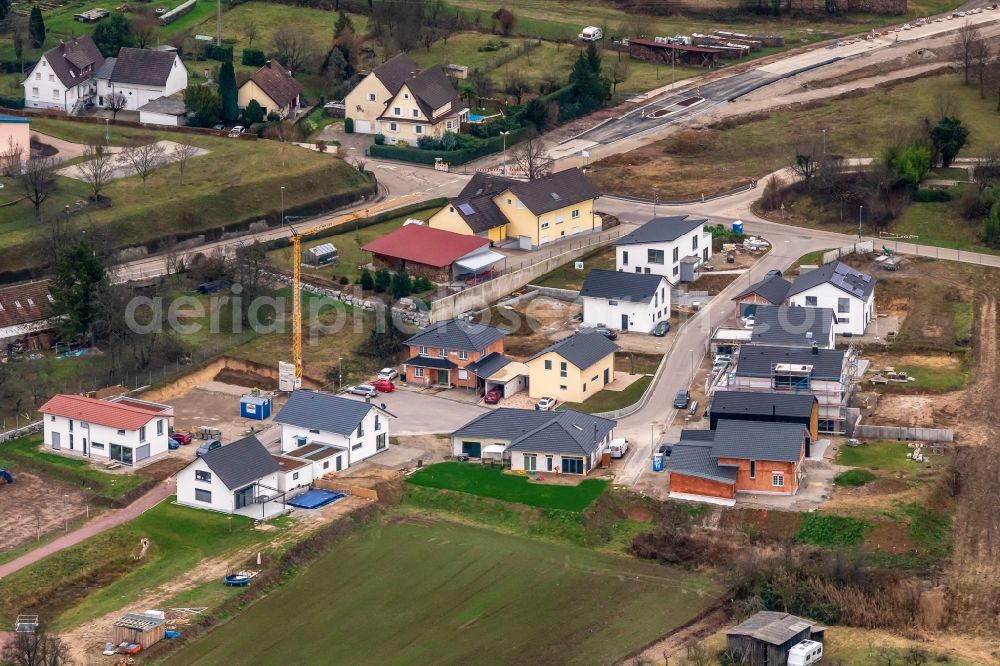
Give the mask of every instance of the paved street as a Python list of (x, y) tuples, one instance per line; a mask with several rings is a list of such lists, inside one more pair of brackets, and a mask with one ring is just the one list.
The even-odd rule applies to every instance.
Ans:
[[(390, 426), (392, 435), (413, 435), (432, 434), (453, 431), (474, 418), (488, 411), (486, 408), (438, 397), (430, 393), (420, 393), (406, 389), (400, 389), (390, 394), (381, 394), (372, 400), (376, 404), (385, 404), (388, 411), (397, 417)], [(363, 397), (344, 394), (348, 398), (364, 401)]]

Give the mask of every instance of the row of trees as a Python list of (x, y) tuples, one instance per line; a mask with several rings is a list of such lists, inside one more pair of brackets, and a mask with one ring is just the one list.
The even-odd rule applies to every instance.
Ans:
[(392, 273), (385, 268), (378, 269), (374, 274), (366, 268), (362, 270), (358, 283), (363, 290), (379, 293), (387, 293), (396, 299), (407, 297), (414, 293), (422, 293), (432, 289), (433, 285), (426, 277), (422, 276), (411, 277), (405, 269)]

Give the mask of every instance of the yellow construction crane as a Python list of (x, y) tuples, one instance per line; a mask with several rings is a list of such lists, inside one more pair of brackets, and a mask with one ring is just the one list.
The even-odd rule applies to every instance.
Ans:
[(367, 208), (342, 215), (328, 220), (300, 232), (290, 225), (292, 233), (290, 238), (292, 251), (292, 302), (293, 338), (292, 351), (294, 370), (294, 388), (300, 388), (302, 375), (302, 323), (301, 300), (301, 242), (303, 238), (325, 230), (408, 204), (419, 198), (420, 194), (412, 194), (385, 201)]

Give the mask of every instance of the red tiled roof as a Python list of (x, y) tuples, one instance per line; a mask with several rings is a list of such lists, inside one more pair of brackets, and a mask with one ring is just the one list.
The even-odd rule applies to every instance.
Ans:
[(29, 323), (46, 319), (50, 316), (51, 306), (49, 299), (49, 286), (47, 280), (0, 288), (0, 328)]
[(287, 107), (293, 103), (302, 92), (302, 84), (295, 80), (288, 71), (277, 61), (272, 59), (254, 73), (249, 80), (254, 82), (271, 100), (281, 108)]
[(125, 430), (136, 430), (158, 416), (169, 416), (169, 409), (158, 410), (152, 405), (140, 406), (134, 403), (119, 403), (76, 395), (61, 394), (51, 398), (38, 410), (43, 413)]
[(364, 245), (361, 249), (371, 253), (435, 267), (448, 266), (460, 258), (490, 243), (489, 239), (432, 228), (422, 225), (410, 224)]

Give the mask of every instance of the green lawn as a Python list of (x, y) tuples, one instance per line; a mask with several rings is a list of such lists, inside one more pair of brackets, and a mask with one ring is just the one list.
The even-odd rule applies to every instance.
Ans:
[(483, 466), (474, 463), (442, 462), (422, 469), (408, 478), (408, 482), (422, 486), (456, 491), (544, 508), (578, 512), (584, 510), (606, 490), (607, 482), (600, 479), (586, 479), (574, 486), (554, 485), (529, 481), (528, 477), (505, 473), (501, 469)]
[(251, 635), (254, 663), (316, 663), (373, 664), (406, 663), (611, 663), (692, 618), (714, 601), (722, 590), (705, 576), (616, 555), (441, 520), (429, 515), (409, 518), (395, 514), (382, 523), (358, 531), (336, 545), (291, 582), (166, 662), (189, 665), (232, 663)]
[[(615, 371), (628, 373), (643, 374), (653, 375), (657, 370), (664, 356), (660, 354), (632, 353), (620, 351), (615, 354)], [(633, 359), (635, 363), (634, 369), (632, 363)]]
[[(120, 245), (135, 244), (179, 234), (191, 234), (267, 216), (277, 220), (281, 206), (281, 187), (285, 188), (284, 198), (286, 211), (338, 193), (355, 191), (367, 182), (365, 177), (341, 159), (273, 141), (239, 141), (225, 138), (112, 126), (111, 143), (116, 146), (132, 138), (150, 137), (195, 145), (209, 152), (190, 160), (182, 183), (175, 165), (166, 166), (153, 173), (144, 188), (137, 176), (120, 179), (109, 184), (104, 194), (113, 200), (112, 207), (73, 218), (73, 224), (80, 229), (95, 227), (111, 228)], [(49, 223), (39, 226), (31, 223), (33, 212), (30, 204), (23, 202), (14, 207), (19, 215), (8, 211), (0, 216), (0, 264), (8, 270), (28, 268), (38, 263)], [(104, 142), (105, 127), (97, 125), (50, 119), (34, 119), (32, 130), (76, 142)], [(43, 204), (43, 216), (55, 215), (58, 209), (52, 201)], [(73, 184), (72, 191), (79, 197), (79, 184)]]
[(9, 467), (24, 466), (45, 477), (82, 488), (96, 498), (116, 500), (150, 479), (136, 474), (122, 474), (114, 475), (92, 469), (89, 460), (68, 457), (43, 451), (39, 447), (42, 441), (41, 433), (8, 442), (0, 445), (0, 467)]
[(558, 404), (558, 409), (572, 409), (587, 413), (600, 413), (613, 411), (634, 404), (640, 400), (652, 381), (652, 376), (648, 375), (640, 378), (622, 391), (603, 390), (596, 393), (582, 403), (566, 402)]
[(835, 459), (835, 463), (841, 465), (880, 471), (899, 472), (915, 472), (930, 467), (939, 468), (948, 464), (949, 457), (945, 455), (926, 455), (924, 463), (918, 464), (906, 458), (906, 454), (910, 451), (906, 442), (884, 441), (866, 442), (856, 447), (842, 446)]
[(946, 392), (960, 390), (966, 386), (969, 378), (969, 370), (963, 366), (959, 369), (931, 367), (912, 364), (901, 364), (894, 366), (896, 370), (905, 372), (917, 381), (904, 384), (886, 384), (886, 389), (891, 392), (895, 386), (908, 390), (916, 388), (937, 392)]
[[(534, 284), (545, 287), (575, 290), (581, 290), (587, 272), (592, 269), (615, 270), (615, 249), (612, 244), (598, 249), (575, 260), (568, 262), (535, 280)], [(575, 268), (576, 261), (583, 261), (585, 270), (579, 270)]]
[[(39, 612), (58, 627), (72, 627), (124, 606), (159, 586), (174, 582), (205, 558), (218, 557), (273, 540), (277, 534), (273, 531), (261, 532), (251, 530), (252, 520), (237, 516), (230, 522), (228, 516), (174, 505), (167, 500), (130, 522), (89, 539), (0, 580), (0, 615), (7, 617), (26, 612)], [(150, 538), (151, 545), (145, 559), (138, 561), (132, 559), (142, 537)]]

